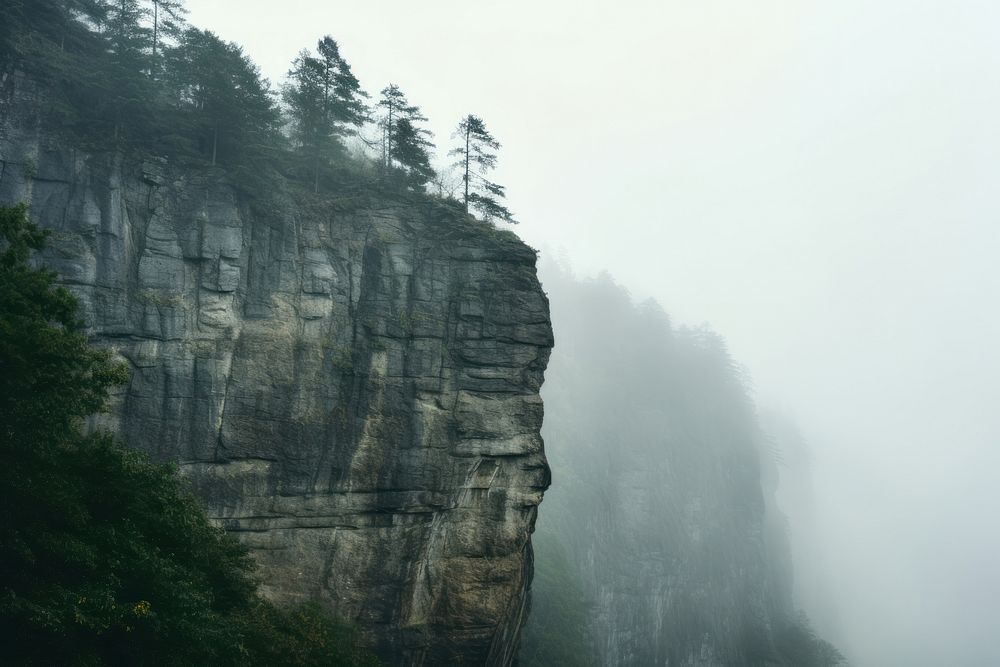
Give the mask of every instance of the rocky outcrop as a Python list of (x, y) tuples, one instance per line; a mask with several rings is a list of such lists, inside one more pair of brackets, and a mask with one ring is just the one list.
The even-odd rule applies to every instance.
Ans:
[(512, 235), (466, 221), (428, 200), (402, 201), (342, 198), (311, 204), (293, 200), (280, 182), (254, 198), (241, 197), (220, 170), (183, 168), (160, 161), (89, 154), (48, 142), (32, 123), (19, 119), (8, 95), (0, 128), (0, 204), (28, 200), (33, 218), (52, 232), (46, 261), (79, 297), (93, 338), (128, 360), (133, 376), (106, 420), (128, 443), (160, 460), (176, 461), (214, 518), (239, 536), (262, 566), (265, 593), (279, 602), (317, 598), (339, 616), (358, 625), (367, 640), (389, 664), (510, 664), (516, 651), (531, 572), (530, 534), (549, 475), (541, 441), (542, 404), (538, 394), (552, 341), (547, 302), (535, 275), (535, 253)]

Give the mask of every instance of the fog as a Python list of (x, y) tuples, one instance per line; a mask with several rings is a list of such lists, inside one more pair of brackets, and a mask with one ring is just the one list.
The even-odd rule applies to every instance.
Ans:
[(994, 514), (1000, 500), (994, 478), (1000, 465), (1000, 317), (995, 306), (1000, 295), (1000, 204), (994, 163), (1000, 153), (1000, 5), (986, 0), (693, 1), (619, 2), (371, 2), (188, 0), (191, 22), (240, 43), (273, 81), (280, 81), (297, 51), (330, 33), (370, 94), (396, 82), (429, 118), (441, 150), (460, 116), (475, 112), (503, 144), (495, 180), (505, 185), (524, 240), (587, 274), (606, 269), (638, 299), (653, 297), (680, 323), (708, 322), (754, 379), (757, 402), (793, 421), (810, 449), (816, 525), (795, 525), (796, 508), (788, 508), (799, 577), (822, 578), (829, 603), (805, 602), (818, 628), (858, 665), (999, 665), (1000, 536)]

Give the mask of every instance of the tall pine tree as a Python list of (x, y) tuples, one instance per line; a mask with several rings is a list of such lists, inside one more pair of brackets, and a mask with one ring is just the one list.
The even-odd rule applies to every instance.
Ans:
[(382, 134), (382, 167), (387, 173), (397, 169), (402, 171), (411, 185), (422, 187), (436, 174), (430, 165), (430, 152), (433, 147), (430, 131), (419, 126), (428, 120), (417, 106), (410, 104), (402, 90), (395, 84), (391, 84), (382, 90), (378, 106), (381, 110), (381, 115), (377, 122)]
[(313, 179), (314, 191), (318, 191), (321, 166), (331, 158), (344, 152), (343, 137), (353, 134), (364, 122), (368, 110), (363, 99), (368, 96), (363, 92), (349, 65), (341, 55), (336, 41), (327, 35), (318, 42), (315, 56), (304, 49), (293, 63), (288, 82), (283, 86), (282, 95), (292, 120), (293, 139), (310, 162)]
[(516, 223), (510, 210), (499, 201), (505, 197), (505, 187), (489, 180), (485, 175), (495, 167), (497, 158), (495, 151), (500, 148), (500, 143), (490, 134), (481, 118), (470, 114), (461, 120), (453, 136), (461, 142), (448, 153), (458, 158), (453, 165), (461, 170), (464, 189), (463, 202), (467, 213), (471, 209), (480, 213), (486, 221), (501, 220), (511, 223)]
[(111, 120), (113, 141), (117, 144), (129, 140), (139, 140), (150, 133), (151, 107), (156, 97), (155, 89), (144, 74), (153, 69), (151, 52), (152, 30), (143, 21), (144, 12), (139, 0), (110, 0), (103, 28), (108, 40), (109, 53), (107, 58), (102, 59), (103, 70), (100, 74), (99, 85), (105, 85), (105, 95), (101, 98), (102, 115)]
[(422, 188), (436, 175), (430, 164), (430, 152), (433, 148), (433, 144), (429, 138), (431, 134), (428, 130), (415, 126), (412, 119), (404, 117), (398, 119), (392, 129), (392, 143), (395, 148), (395, 156), (405, 173), (408, 183), (415, 188)]
[(162, 49), (164, 37), (177, 38), (182, 34), (185, 23), (184, 15), (187, 11), (183, 4), (183, 0), (144, 0), (147, 4), (146, 12), (151, 23), (152, 37), (152, 54), (154, 62)]

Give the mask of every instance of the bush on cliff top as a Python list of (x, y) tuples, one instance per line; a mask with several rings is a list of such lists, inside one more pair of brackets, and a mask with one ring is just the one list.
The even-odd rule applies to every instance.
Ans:
[(91, 348), (83, 332), (74, 296), (55, 284), (55, 274), (29, 265), (30, 254), (43, 246), (45, 235), (28, 221), (25, 206), (0, 207), (0, 467), (0, 664), (259, 665), (348, 665), (372, 662), (351, 647), (351, 635), (315, 606), (283, 612), (259, 597), (252, 562), (244, 547), (210, 523), (197, 501), (184, 490), (173, 467), (154, 464), (102, 432), (84, 433), (84, 418), (103, 408), (112, 390), (127, 381), (127, 369), (106, 351)]

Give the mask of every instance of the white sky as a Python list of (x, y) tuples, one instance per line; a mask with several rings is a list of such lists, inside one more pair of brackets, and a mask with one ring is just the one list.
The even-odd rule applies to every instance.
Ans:
[(507, 186), (509, 203), (523, 224), (517, 230), (530, 244), (566, 255), (580, 273), (607, 269), (638, 297), (655, 296), (679, 322), (710, 322), (755, 377), (759, 399), (794, 417), (817, 450), (817, 481), (835, 601), (841, 613), (838, 641), (860, 665), (1000, 665), (1000, 496), (996, 482), (1000, 459), (1000, 268), (1000, 183), (1000, 3), (986, 0), (722, 0), (473, 2), (188, 0), (192, 22), (242, 44), (272, 80), (279, 81), (298, 50), (331, 33), (369, 93), (396, 82), (428, 117), (442, 147), (460, 116), (476, 112), (504, 145), (495, 179)]

